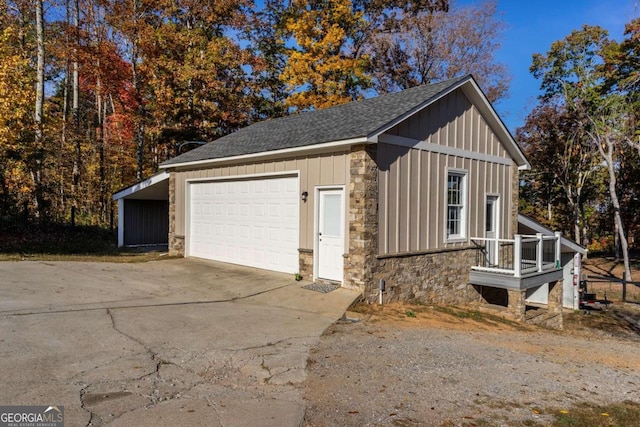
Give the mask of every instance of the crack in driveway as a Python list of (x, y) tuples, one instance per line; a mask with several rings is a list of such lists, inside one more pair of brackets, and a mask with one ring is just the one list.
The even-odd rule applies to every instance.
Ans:
[[(46, 307), (31, 309), (0, 311), (0, 315), (7, 317), (14, 316), (24, 316), (46, 314), (56, 314), (76, 312), (97, 311), (107, 309), (127, 309), (182, 306), (226, 303), (239, 301), (258, 296), (281, 289), (291, 286), (291, 284), (284, 285), (264, 290), (255, 293), (224, 299), (206, 300), (184, 301), (160, 303), (129, 305), (114, 305), (105, 307), (103, 302), (88, 303), (67, 305), (63, 305), (60, 307), (69, 307), (80, 306), (80, 308), (74, 308), (58, 310), (54, 310)], [(100, 305), (97, 307), (82, 307), (87, 305)]]

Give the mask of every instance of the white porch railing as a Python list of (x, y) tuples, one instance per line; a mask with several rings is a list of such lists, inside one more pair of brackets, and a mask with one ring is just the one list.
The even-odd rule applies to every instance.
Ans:
[(529, 275), (539, 274), (551, 270), (561, 268), (561, 233), (557, 232), (552, 236), (545, 236), (540, 233), (533, 235), (522, 235), (516, 234), (513, 239), (502, 239), (474, 237), (470, 239), (477, 245), (478, 250), (476, 254), (476, 265), (471, 268), (475, 270), (508, 275), (518, 278)]

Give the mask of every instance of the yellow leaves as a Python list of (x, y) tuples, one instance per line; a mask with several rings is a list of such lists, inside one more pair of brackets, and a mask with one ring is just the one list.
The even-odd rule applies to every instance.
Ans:
[(17, 44), (17, 32), (9, 25), (0, 32), (0, 155), (7, 150), (14, 150), (18, 145), (18, 139), (21, 133), (29, 127), (31, 122), (31, 114), (34, 97), (32, 83), (33, 71), (30, 66), (28, 59), (23, 56)]
[(359, 87), (368, 85), (369, 79), (365, 71), (368, 61), (366, 57), (357, 57), (349, 45), (353, 36), (364, 27), (365, 22), (361, 12), (353, 13), (353, 5), (351, 0), (330, 0), (323, 2), (318, 6), (308, 0), (297, 0), (292, 3), (294, 12), (285, 21), (285, 28), (294, 38), (297, 47), (290, 49), (288, 61), (280, 77), (287, 85), (287, 89), (294, 93), (286, 100), (289, 106), (302, 110), (312, 108), (322, 108), (333, 105), (349, 102)]

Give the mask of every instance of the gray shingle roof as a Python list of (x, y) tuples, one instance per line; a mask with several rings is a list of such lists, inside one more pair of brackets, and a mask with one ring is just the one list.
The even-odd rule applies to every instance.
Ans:
[(332, 107), (259, 122), (239, 130), (207, 144), (164, 162), (162, 166), (168, 166), (197, 161), (237, 156), (305, 146), (370, 136), (402, 116), (421, 106), (426, 102), (460, 82), (471, 77), (466, 76), (428, 85), (419, 86), (402, 91)]

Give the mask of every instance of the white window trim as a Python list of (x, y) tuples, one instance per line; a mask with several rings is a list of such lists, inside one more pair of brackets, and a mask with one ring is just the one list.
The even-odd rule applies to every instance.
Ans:
[[(444, 209), (444, 229), (445, 243), (466, 242), (468, 239), (468, 212), (469, 208), (468, 189), (468, 170), (455, 168), (446, 168), (445, 189), (444, 193), (445, 197)], [(448, 231), (449, 227), (448, 212), (449, 205), (448, 200), (448, 184), (450, 175), (462, 176), (462, 209), (460, 223), (460, 234), (457, 234), (449, 236)]]

